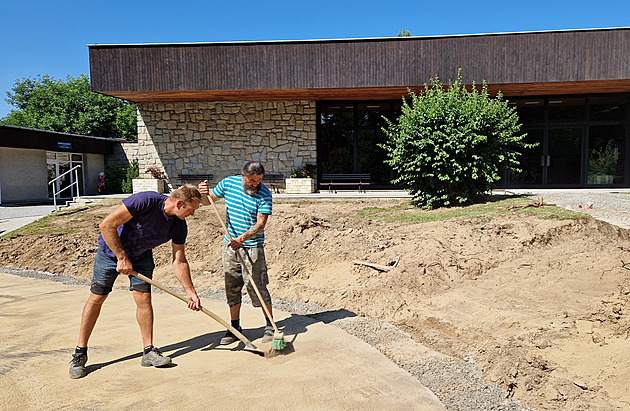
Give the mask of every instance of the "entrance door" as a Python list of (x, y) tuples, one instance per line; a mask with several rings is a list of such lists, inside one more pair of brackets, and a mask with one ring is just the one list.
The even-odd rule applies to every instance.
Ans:
[(579, 186), (581, 182), (582, 170), (582, 144), (584, 131), (584, 127), (565, 127), (561, 128), (535, 129), (525, 130), (528, 134), (525, 141), (529, 143), (534, 143), (538, 146), (524, 151), (521, 157), (521, 172), (512, 174), (510, 178), (510, 185), (515, 188), (520, 186), (535, 187), (560, 187)]
[[(78, 165), (82, 166), (82, 154), (76, 154), (47, 152), (48, 183), (70, 170), (72, 168)], [(54, 190), (58, 199), (68, 199), (79, 195), (74, 184), (75, 180), (75, 171), (64, 175), (53, 183), (48, 185), (49, 198), (53, 199), (53, 184)], [(79, 187), (82, 187), (83, 182), (82, 167), (77, 172)]]
[(550, 186), (576, 186), (580, 185), (582, 157), (582, 147), (583, 127), (576, 127), (574, 128), (557, 128), (548, 130), (546, 168), (546, 184)]

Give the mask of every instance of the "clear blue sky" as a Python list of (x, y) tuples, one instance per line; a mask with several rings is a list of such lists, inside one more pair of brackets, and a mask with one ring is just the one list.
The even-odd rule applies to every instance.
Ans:
[(403, 28), (415, 36), (423, 36), (621, 27), (630, 27), (630, 0), (436, 0), (432, 1), (364, 0), (351, 1), (337, 0), (290, 1), (256, 0), (214, 1), (210, 0), (174, 1), (154, 0), (150, 1), (20, 0), (0, 0), (0, 117), (5, 117), (12, 108), (5, 101), (7, 92), (11, 90), (17, 79), (47, 74), (58, 79), (89, 73), (88, 44), (118, 44), (321, 39), (393, 37)]

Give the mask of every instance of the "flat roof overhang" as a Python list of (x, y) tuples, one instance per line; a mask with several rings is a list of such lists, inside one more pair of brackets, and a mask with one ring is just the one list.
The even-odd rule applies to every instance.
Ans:
[[(360, 88), (261, 90), (199, 90), (177, 91), (118, 91), (100, 92), (103, 94), (135, 102), (183, 102), (220, 101), (237, 101), (308, 100), (316, 101), (339, 100), (396, 100), (408, 95), (408, 89), (417, 94), (422, 91), (425, 87), (382, 87)], [(600, 80), (592, 81), (492, 85), (488, 85), (488, 91), (495, 96), (499, 91), (507, 97), (557, 95), (578, 94), (623, 93), (630, 92), (630, 80)]]

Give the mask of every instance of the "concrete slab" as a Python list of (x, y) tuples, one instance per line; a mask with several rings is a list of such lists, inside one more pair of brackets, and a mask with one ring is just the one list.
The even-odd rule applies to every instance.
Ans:
[[(131, 294), (123, 288), (126, 280), (122, 275), (116, 288), (106, 301), (90, 342), (87, 377), (72, 381), (68, 375), (69, 361), (76, 342), (82, 307), (89, 294), (87, 286), (68, 285), (47, 280), (0, 274), (0, 327), (3, 342), (0, 346), (0, 407), (5, 410), (44, 409), (170, 409), (343, 410), (357, 409), (374, 410), (397, 409), (420, 410), (441, 410), (446, 409), (433, 393), (371, 346), (335, 327), (307, 318), (276, 311), (277, 320), (285, 326), (290, 348), (287, 354), (265, 358), (244, 350), (242, 343), (220, 347), (218, 343), (224, 332), (222, 326), (205, 314), (188, 310), (181, 301), (165, 293), (154, 292), (155, 342), (165, 354), (173, 358), (173, 365), (168, 368), (141, 367), (141, 340), (135, 317), (135, 306)], [(271, 348), (260, 343), (264, 323), (259, 309), (244, 305), (242, 317), (245, 335), (261, 349)], [(205, 307), (223, 318), (227, 318), (227, 306), (221, 301), (202, 301)]]

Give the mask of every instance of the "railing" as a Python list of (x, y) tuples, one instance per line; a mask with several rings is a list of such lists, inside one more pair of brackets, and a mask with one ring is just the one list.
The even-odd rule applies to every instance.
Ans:
[[(78, 196), (80, 195), (79, 188), (78, 170), (82, 165), (76, 165), (76, 166), (65, 172), (60, 175), (52, 180), (48, 184), (52, 184), (52, 193), (55, 211), (58, 211), (57, 201), (57, 195), (69, 188), (76, 185), (76, 195)], [(55, 191), (56, 187), (56, 182), (60, 179), (67, 174), (72, 173), (70, 172), (74, 171), (74, 182), (67, 186), (61, 189), (57, 192)]]

